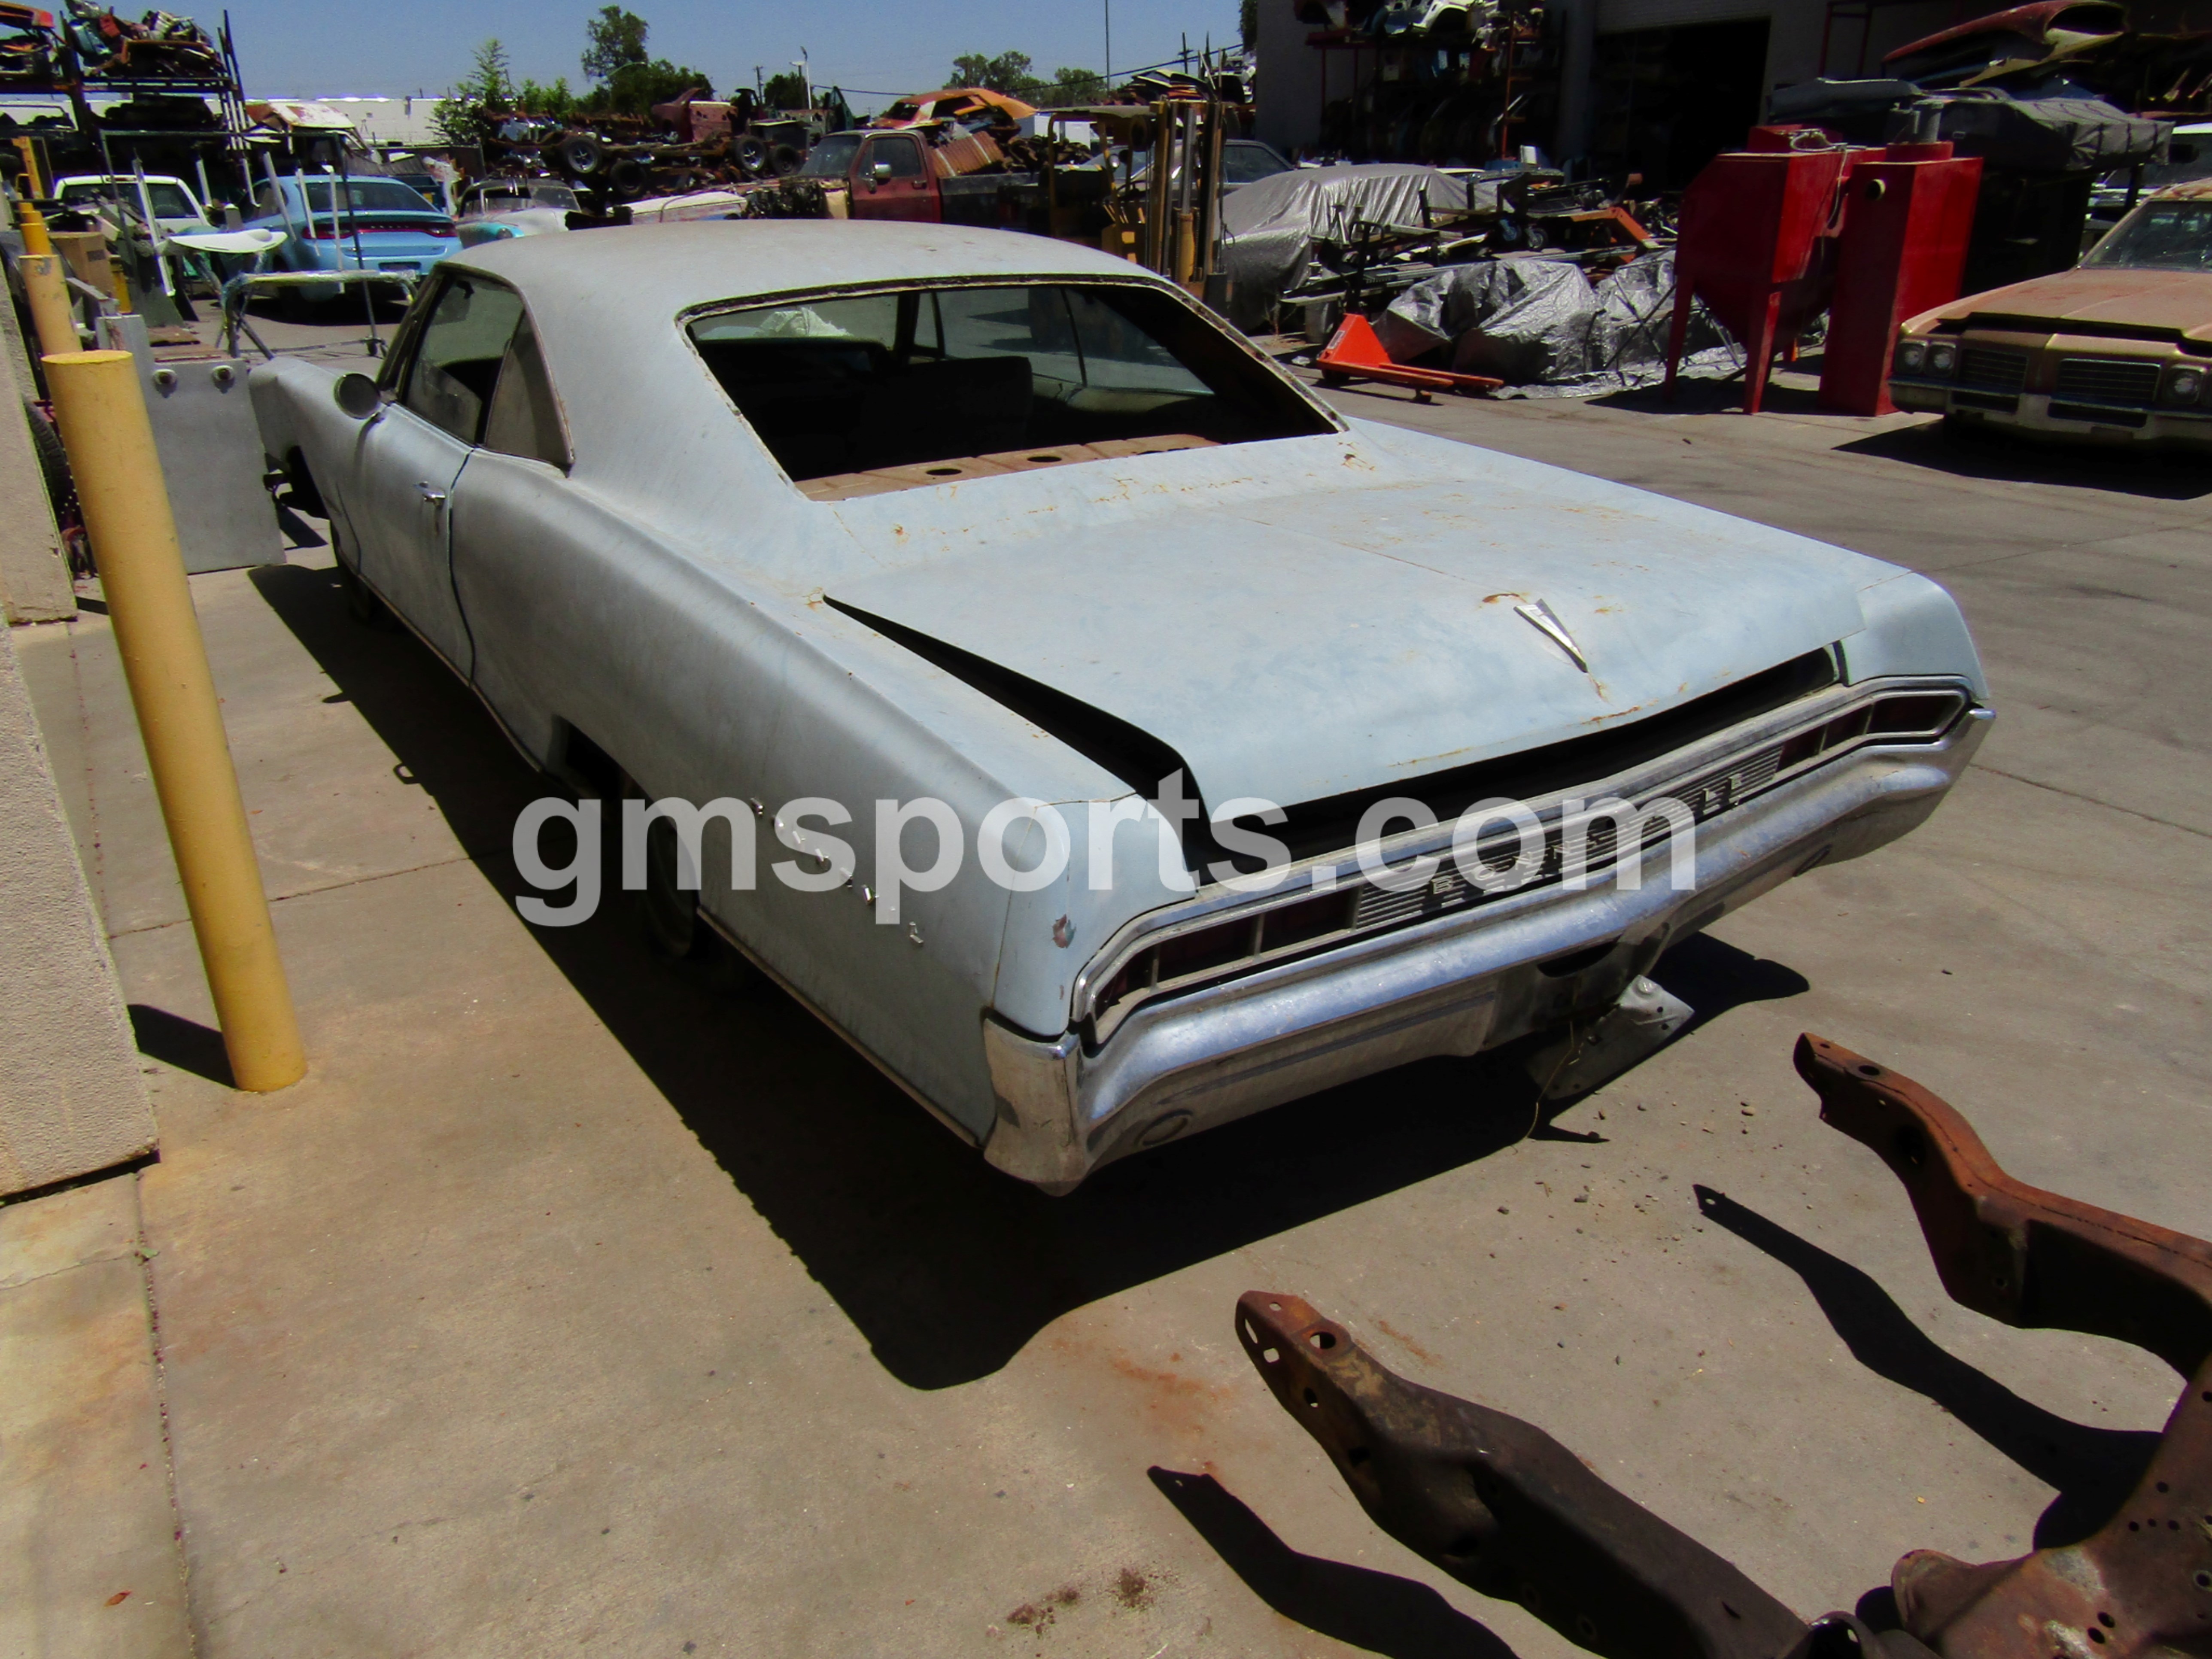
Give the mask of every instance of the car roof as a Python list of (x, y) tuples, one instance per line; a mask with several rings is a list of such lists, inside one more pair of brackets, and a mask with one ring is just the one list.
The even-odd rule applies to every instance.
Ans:
[(636, 317), (661, 319), (720, 302), (812, 289), (917, 281), (1030, 276), (1079, 279), (1144, 276), (1139, 267), (1101, 250), (1020, 233), (910, 223), (774, 220), (704, 220), (588, 231), (575, 236), (507, 240), (447, 257), (445, 264), (474, 270), (514, 283), (538, 310), (568, 303), (603, 315), (614, 293)]

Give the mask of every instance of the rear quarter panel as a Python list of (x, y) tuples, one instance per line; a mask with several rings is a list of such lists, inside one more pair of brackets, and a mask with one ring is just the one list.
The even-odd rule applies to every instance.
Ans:
[[(951, 885), (933, 894), (908, 893), (895, 926), (864, 893), (875, 879), (874, 801), (933, 796), (951, 805), (969, 830), (1006, 793), (984, 769), (884, 696), (816, 640), (813, 607), (740, 586), (544, 465), (479, 451), (454, 492), (454, 581), (474, 639), (478, 688), (528, 751), (550, 761), (563, 721), (587, 733), (653, 798), (757, 802), (738, 829), (752, 838), (756, 878), (750, 890), (732, 887), (726, 828), (710, 826), (703, 856), (704, 905), (751, 950), (888, 1068), (981, 1138), (993, 1115), (978, 1024), (995, 977), (1008, 895), (984, 879), (970, 855)], [(850, 809), (853, 823), (811, 828), (850, 843), (859, 861), (851, 883), (824, 892), (794, 891), (772, 872), (780, 860), (815, 870), (776, 839), (772, 819), (781, 805), (800, 796), (828, 796)], [(930, 863), (934, 837), (910, 830), (909, 861)], [(819, 629), (846, 627), (834, 612), (822, 612)]]

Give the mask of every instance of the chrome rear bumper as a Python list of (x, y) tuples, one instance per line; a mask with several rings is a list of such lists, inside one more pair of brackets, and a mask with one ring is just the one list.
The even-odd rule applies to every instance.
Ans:
[(1698, 829), (1693, 885), (1672, 888), (1665, 848), (1646, 854), (1640, 890), (1624, 889), (1614, 869), (1578, 891), (1542, 887), (1139, 1007), (1093, 1052), (1077, 1029), (1042, 1042), (986, 1016), (982, 1034), (998, 1113), (984, 1155), (1005, 1172), (1061, 1194), (1111, 1160), (1340, 1084), (1433, 1054), (1470, 1055), (1608, 1004), (1668, 946), (1812, 866), (1859, 856), (1902, 836), (1930, 815), (1978, 749), (1991, 715), (1975, 708), (1940, 744), (1894, 751), (1874, 747), (1777, 787)]

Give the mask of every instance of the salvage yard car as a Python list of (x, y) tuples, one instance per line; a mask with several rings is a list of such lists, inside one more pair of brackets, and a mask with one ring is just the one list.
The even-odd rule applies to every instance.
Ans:
[[(412, 276), (425, 272), (460, 246), (453, 220), (419, 193), (395, 179), (374, 177), (343, 179), (326, 175), (285, 178), (258, 187), (246, 227), (283, 233), (287, 240), (274, 249), (271, 269), (293, 272), (371, 270)], [(307, 301), (325, 301), (337, 297), (343, 289), (336, 283), (303, 284), (296, 292)]]
[[(1893, 565), (1670, 500), (1428, 435), (1340, 416), (1172, 283), (1094, 249), (957, 228), (753, 220), (505, 241), (450, 258), (417, 299), (377, 382), (297, 356), (256, 368), (251, 392), (271, 465), (330, 526), (342, 578), (365, 613), (386, 605), (471, 685), (526, 757), (581, 793), (716, 805), (690, 880), (668, 838), (646, 840), (644, 913), (668, 951), (721, 937), (799, 998), (1001, 1170), (1058, 1192), (1121, 1156), (1429, 1054), (1467, 1055), (1602, 1012), (1667, 949), (1795, 874), (1881, 847), (1926, 819), (1964, 769), (1990, 717), (1976, 652), (1954, 601), (1931, 580)], [(1455, 814), (1502, 797), (1533, 815), (1495, 884), (1449, 866)], [(1587, 884), (1560, 876), (1576, 801), (1617, 798), (1630, 825), (1595, 830)], [(1662, 797), (1694, 822), (1693, 854), (1678, 870), (1641, 815)], [(945, 879), (900, 888), (880, 875), (927, 866)], [(931, 837), (978, 852), (945, 872)]]
[(2095, 443), (2212, 446), (2212, 179), (2164, 189), (2136, 206), (2072, 270), (1972, 295), (1911, 319), (1901, 326), (1892, 364), (1891, 397), (1899, 409), (1941, 411), (1954, 427), (1983, 426), (2026, 434)]

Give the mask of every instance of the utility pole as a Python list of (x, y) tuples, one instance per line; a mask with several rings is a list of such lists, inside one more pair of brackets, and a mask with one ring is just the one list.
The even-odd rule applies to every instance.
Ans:
[(1111, 0), (1103, 0), (1104, 14), (1104, 54), (1105, 63), (1104, 77), (1110, 93), (1112, 78), (1111, 65)]

